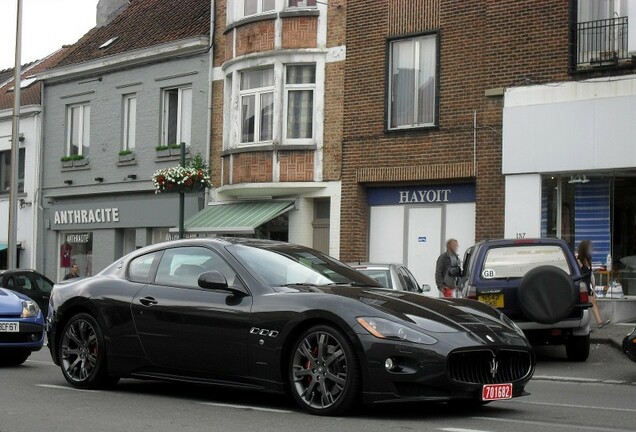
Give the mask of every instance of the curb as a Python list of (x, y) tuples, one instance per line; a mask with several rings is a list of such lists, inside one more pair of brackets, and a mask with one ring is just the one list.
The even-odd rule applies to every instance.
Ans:
[(604, 338), (600, 337), (596, 338), (594, 337), (590, 337), (590, 343), (594, 343), (599, 344), (608, 345), (612, 346), (622, 352), (622, 342), (617, 341), (612, 338)]

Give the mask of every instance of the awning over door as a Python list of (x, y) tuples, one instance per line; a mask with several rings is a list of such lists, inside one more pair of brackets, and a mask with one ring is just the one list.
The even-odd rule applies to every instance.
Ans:
[[(210, 205), (185, 221), (185, 232), (191, 234), (253, 234), (257, 227), (285, 213), (294, 207), (294, 201), (264, 201), (262, 202), (232, 202)], [(170, 232), (178, 232), (178, 228), (172, 228)]]

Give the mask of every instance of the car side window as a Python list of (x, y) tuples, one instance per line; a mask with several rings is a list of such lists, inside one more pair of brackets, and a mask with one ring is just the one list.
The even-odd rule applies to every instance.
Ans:
[(405, 268), (401, 267), (400, 267), (398, 271), (400, 278), (401, 282), (403, 282), (404, 289), (407, 291), (412, 292), (416, 292), (417, 290), (417, 286), (415, 286), (413, 282), (409, 276)]
[(16, 289), (21, 290), (29, 291), (33, 290), (33, 288), (31, 280), (25, 275), (16, 275), (15, 277), (14, 275)]
[(152, 272), (155, 261), (162, 253), (158, 251), (134, 258), (130, 263), (128, 267), (128, 279), (134, 282), (143, 283), (147, 283), (152, 281)]
[(6, 283), (6, 288), (11, 290), (15, 290), (15, 285), (14, 280), (12, 276), (9, 276)]
[(49, 293), (52, 291), (53, 285), (50, 281), (37, 274), (33, 274), (32, 276), (34, 280), (37, 287), (38, 287), (40, 291), (45, 293)]
[(408, 268), (404, 268), (404, 270), (411, 282), (413, 287), (415, 288), (414, 291), (415, 292), (419, 292), (420, 286), (415, 278)]
[(181, 247), (166, 250), (160, 261), (155, 280), (155, 284), (193, 288), (197, 288), (199, 275), (205, 272), (214, 271), (220, 272), (227, 280), (229, 286), (234, 286), (237, 281), (236, 274), (232, 268), (224, 261), (222, 257), (212, 250), (202, 247)]

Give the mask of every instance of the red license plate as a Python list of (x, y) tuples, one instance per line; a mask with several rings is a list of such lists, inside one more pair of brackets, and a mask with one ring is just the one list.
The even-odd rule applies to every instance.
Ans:
[(484, 401), (503, 400), (512, 398), (513, 385), (510, 383), (506, 384), (502, 384), (484, 385), (482, 391), (482, 400)]

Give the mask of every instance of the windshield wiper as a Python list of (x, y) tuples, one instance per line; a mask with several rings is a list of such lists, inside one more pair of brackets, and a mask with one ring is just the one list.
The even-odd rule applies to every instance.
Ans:
[(341, 286), (360, 287), (372, 287), (372, 286), (358, 282), (357, 282), (351, 281), (353, 282), (337, 282), (326, 284), (326, 286)]

